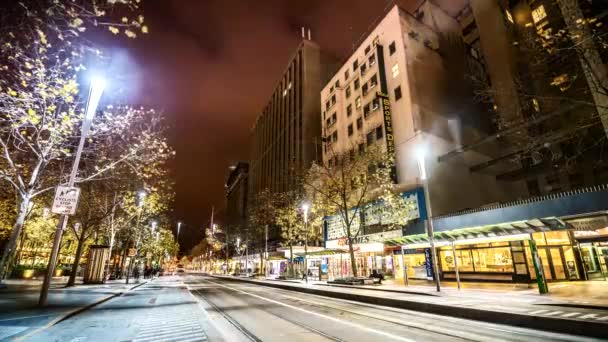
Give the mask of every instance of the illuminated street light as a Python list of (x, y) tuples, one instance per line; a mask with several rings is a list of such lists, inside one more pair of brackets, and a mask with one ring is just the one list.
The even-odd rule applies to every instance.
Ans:
[(428, 178), (426, 170), (425, 160), (427, 155), (426, 151), (423, 146), (419, 146), (415, 152), (415, 156), (418, 164), (420, 174), (420, 178), (423, 184), (424, 191), (425, 197), (425, 202), (427, 210), (427, 226), (426, 224), (427, 235), (429, 239), (432, 255), (436, 286), (437, 292), (440, 292), (440, 284), (438, 267), (437, 256), (433, 234), (434, 234), (434, 230), (432, 218), (433, 217), (432, 212), (431, 203), (429, 195), (428, 184)]
[[(67, 187), (73, 188), (75, 181), (78, 171), (79, 164), (83, 148), (94, 116), (106, 85), (105, 79), (99, 77), (94, 77), (91, 81), (84, 119), (82, 123), (80, 140), (72, 167), (71, 173), (68, 182)], [(53, 275), (56, 264), (63, 231), (67, 225), (68, 215), (62, 215), (58, 223), (52, 248), (46, 272), (39, 299), (39, 305), (44, 306), (47, 304), (48, 291), (51, 279)]]
[(182, 224), (182, 222), (180, 221), (178, 221), (177, 226), (177, 238), (179, 238), (180, 229)]

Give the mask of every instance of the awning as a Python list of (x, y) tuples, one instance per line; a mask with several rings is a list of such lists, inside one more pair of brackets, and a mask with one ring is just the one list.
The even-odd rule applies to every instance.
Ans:
[[(322, 256), (329, 255), (344, 254), (349, 253), (348, 250), (340, 249), (324, 249), (326, 250), (315, 251), (307, 253), (307, 256)], [(295, 255), (304, 256), (304, 253), (298, 253)]]
[[(503, 237), (511, 235), (528, 234), (539, 232), (568, 229), (569, 225), (558, 219), (554, 217), (550, 218), (528, 220), (488, 226), (459, 229), (450, 231), (436, 232), (433, 234), (435, 242), (442, 243), (448, 243), (463, 240), (468, 240), (497, 237)], [(398, 246), (416, 244), (428, 243), (429, 241), (427, 234), (416, 234), (388, 240), (384, 243), (390, 246)]]

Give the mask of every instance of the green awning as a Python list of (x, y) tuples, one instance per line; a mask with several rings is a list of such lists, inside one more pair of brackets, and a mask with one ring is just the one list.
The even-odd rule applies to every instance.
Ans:
[[(567, 224), (556, 218), (548, 218), (544, 219), (536, 219), (488, 226), (467, 228), (441, 232), (436, 232), (433, 234), (435, 242), (451, 242), (459, 240), (482, 238), (500, 237), (518, 234), (529, 234), (537, 232), (568, 229)], [(411, 244), (428, 243), (429, 241), (427, 234), (416, 234), (388, 240), (384, 243), (390, 246), (399, 246)]]
[[(348, 253), (348, 250), (340, 249), (324, 249), (326, 250), (321, 250), (310, 252), (307, 253), (308, 256), (322, 256), (329, 255), (344, 254)], [(304, 253), (293, 253), (299, 256), (304, 256)]]

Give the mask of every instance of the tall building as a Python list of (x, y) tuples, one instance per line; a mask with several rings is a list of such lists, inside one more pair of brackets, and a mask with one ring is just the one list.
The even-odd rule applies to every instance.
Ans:
[(248, 180), (249, 164), (245, 162), (239, 162), (235, 165), (230, 167), (230, 171), (227, 177), (225, 186), (226, 188), (226, 223), (230, 228), (242, 230), (246, 222), (246, 218), (248, 199)]
[[(466, 166), (437, 163), (437, 157), (462, 145), (488, 135), (493, 128), (486, 115), (470, 101), (471, 96), (463, 76), (470, 67), (464, 56), (464, 47), (461, 42), (461, 29), (457, 21), (431, 2), (425, 2), (414, 15), (397, 6), (393, 7), (356, 49), (346, 62), (324, 87), (321, 93), (323, 132), (326, 143), (323, 150), (323, 161), (331, 166), (343, 155), (363, 150), (369, 145), (380, 143), (384, 150), (395, 155), (397, 179), (398, 183), (414, 189), (420, 181), (417, 152), (424, 149), (427, 173), (430, 179), (429, 191), (435, 215), (505, 200), (517, 195), (524, 188), (516, 184), (500, 184), (491, 176), (471, 173)], [(477, 152), (470, 160), (485, 160), (484, 152)], [(463, 189), (467, 189), (467, 195), (463, 197)]]
[(309, 39), (303, 39), (293, 54), (268, 102), (256, 119), (252, 132), (252, 139), (250, 159), (250, 193), (253, 199), (257, 193), (264, 189), (277, 192), (293, 189), (296, 180), (294, 176), (297, 172), (310, 166), (313, 161), (321, 159), (318, 144), (321, 136), (319, 98), (322, 80), (328, 75), (335, 62), (329, 57), (325, 56), (317, 44)]
[[(288, 62), (268, 102), (257, 118), (251, 132), (251, 145), (249, 175), (249, 200), (255, 200), (256, 194), (266, 189), (272, 192), (281, 192), (289, 190), (295, 190), (298, 174), (310, 167), (313, 162), (321, 160), (320, 143), (321, 137), (320, 112), (320, 92), (323, 80), (327, 78), (336, 65), (335, 59), (323, 52), (317, 43), (310, 39), (310, 30), (306, 40), (303, 29), (303, 38)], [(280, 238), (279, 231), (272, 226), (269, 232), (269, 244), (273, 249)]]
[[(608, 3), (598, 1), (554, 0), (466, 0), (452, 13), (461, 25), (463, 39), (470, 55), (482, 65), (485, 73), (478, 78), (480, 99), (492, 105), (497, 129), (494, 138), (481, 140), (463, 146), (440, 158), (444, 162), (456, 157), (468, 164), (471, 171), (477, 173), (494, 174), (498, 180), (525, 182), (529, 195), (534, 196), (568, 190), (608, 182), (608, 166), (602, 147), (608, 131), (608, 96), (602, 88), (606, 89), (608, 50), (601, 44), (608, 22)], [(480, 163), (466, 161), (468, 153), (484, 147), (488, 142), (498, 142), (502, 147), (500, 151), (487, 160)], [(582, 37), (580, 42), (569, 40), (571, 36)]]

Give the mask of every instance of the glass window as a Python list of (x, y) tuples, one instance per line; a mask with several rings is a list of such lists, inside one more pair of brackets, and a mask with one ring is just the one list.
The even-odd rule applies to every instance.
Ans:
[(358, 130), (362, 129), (363, 123), (363, 121), (361, 117), (359, 117), (356, 122), (356, 126)]
[(365, 54), (368, 54), (371, 50), (371, 46), (368, 45), (365, 49)]
[(394, 41), (390, 43), (389, 48), (389, 55), (393, 55), (396, 51), (396, 46)]
[(502, 247), (498, 248), (489, 248), (473, 249), (472, 251), (474, 266), (476, 272), (513, 272), (513, 266), (510, 248), (506, 247)]
[(347, 116), (351, 116), (352, 114), (352, 104), (349, 104), (347, 107)]
[(542, 20), (546, 18), (547, 14), (546, 15), (545, 9), (543, 5), (541, 5), (536, 8), (537, 9), (532, 10), (532, 16), (534, 23), (537, 23)]
[(546, 244), (549, 245), (569, 245), (571, 244), (569, 236), (567, 231), (550, 231), (544, 233), (545, 237)]
[(359, 64), (358, 65), (358, 60), (355, 60), (353, 63), (352, 68), (353, 66), (353, 72), (356, 72)]
[(348, 86), (345, 91), (346, 96), (347, 100), (351, 95), (351, 90), (350, 86)]
[(357, 90), (359, 89), (360, 85), (360, 80), (357, 78), (354, 82), (354, 89)]
[(335, 131), (332, 135), (332, 142), (337, 142), (338, 138), (337, 131)]
[(505, 14), (509, 22), (514, 23), (513, 17), (512, 17), (511, 13), (507, 10), (505, 10)]
[(401, 99), (402, 98), (402, 94), (400, 86), (399, 86), (395, 88), (394, 93), (395, 97), (395, 101), (397, 101)]
[(370, 79), (369, 84), (370, 82), (370, 88), (372, 88), (377, 85), (378, 81), (377, 76), (375, 73)]
[(379, 107), (379, 97), (378, 99), (377, 97), (373, 99), (371, 103), (371, 110), (373, 111), (378, 109)]
[(349, 70), (347, 70), (344, 72), (344, 77), (346, 83), (348, 80), (350, 75)]
[(374, 141), (374, 132), (372, 131), (373, 132), (369, 132), (366, 137), (366, 141), (368, 146), (372, 145)]
[(376, 63), (376, 59), (375, 54), (372, 54), (369, 58), (369, 65), (372, 66)]
[(361, 73), (362, 75), (366, 73), (365, 72), (367, 71), (367, 66), (368, 65), (364, 64), (360, 67)]
[(369, 87), (368, 88), (368, 84), (364, 84), (362, 88), (362, 91), (363, 95), (367, 95)]
[(354, 131), (353, 129), (353, 125), (351, 124), (349, 124), (348, 129), (348, 136), (352, 136)]
[(357, 109), (361, 108), (361, 97), (357, 97), (355, 101), (355, 105)]
[[(459, 271), (470, 272), (474, 272), (473, 264), (471, 256), (471, 250), (468, 249), (464, 250), (456, 250), (456, 254), (458, 265)], [(440, 251), (441, 269), (448, 272), (454, 272), (455, 268), (454, 257), (450, 246), (449, 249), (443, 250)]]
[(368, 104), (364, 106), (364, 110), (363, 111), (365, 116), (367, 116), (370, 112), (370, 104)]
[(331, 103), (332, 105), (336, 103), (336, 97), (334, 94), (331, 98)]
[(392, 68), (392, 77), (395, 78), (399, 75), (399, 65), (397, 62)]
[(542, 245), (546, 245), (545, 237), (543, 233), (541, 232), (536, 232), (532, 234), (532, 236), (537, 245), (542, 246)]
[(383, 135), (383, 128), (384, 127), (380, 126), (376, 128), (376, 139), (378, 140), (382, 139)]
[(336, 80), (335, 84), (335, 88), (339, 88), (340, 86), (340, 81), (338, 80)]

